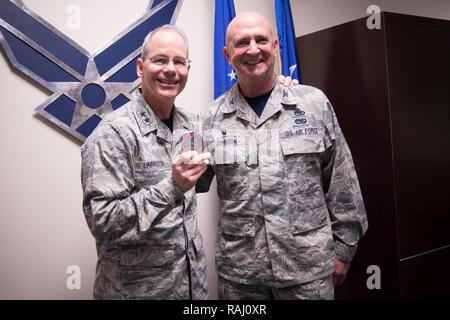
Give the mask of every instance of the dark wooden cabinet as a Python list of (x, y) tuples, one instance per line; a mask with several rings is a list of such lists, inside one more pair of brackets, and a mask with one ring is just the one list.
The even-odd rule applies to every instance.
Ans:
[[(369, 219), (369, 230), (360, 243), (345, 284), (336, 290), (336, 298), (344, 299), (450, 298), (450, 208), (449, 204), (450, 162), (450, 21), (382, 12), (381, 17), (381, 29), (369, 30), (366, 25), (367, 17), (297, 38), (303, 83), (322, 89), (332, 102), (354, 158)], [(368, 289), (366, 283), (369, 276), (366, 269), (372, 265), (379, 266), (381, 273), (381, 289)]]

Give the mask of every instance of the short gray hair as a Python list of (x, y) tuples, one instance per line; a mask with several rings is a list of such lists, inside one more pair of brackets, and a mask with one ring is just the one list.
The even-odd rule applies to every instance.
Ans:
[(169, 24), (165, 24), (155, 29), (148, 33), (148, 34), (145, 38), (142, 46), (141, 59), (145, 59), (148, 53), (148, 46), (151, 40), (156, 33), (163, 30), (171, 30), (175, 32), (181, 36), (184, 41), (186, 45), (187, 53), (188, 56), (189, 54), (188, 40), (186, 34), (179, 28), (173, 25)]

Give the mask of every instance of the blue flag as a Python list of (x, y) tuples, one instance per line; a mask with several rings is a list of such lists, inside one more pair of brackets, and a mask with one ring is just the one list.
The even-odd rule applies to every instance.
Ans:
[(215, 19), (214, 42), (214, 99), (218, 97), (231, 88), (236, 81), (236, 74), (232, 67), (228, 63), (223, 51), (223, 49), (226, 45), (226, 30), (229, 23), (235, 16), (234, 0), (215, 0)]
[(281, 61), (279, 61), (280, 70), (280, 74), (298, 79), (301, 84), (300, 71), (299, 73), (300, 66), (298, 60), (295, 32), (292, 17), (290, 4), (290, 0), (275, 0), (276, 19), (277, 23), (279, 44), (280, 44), (280, 57)]

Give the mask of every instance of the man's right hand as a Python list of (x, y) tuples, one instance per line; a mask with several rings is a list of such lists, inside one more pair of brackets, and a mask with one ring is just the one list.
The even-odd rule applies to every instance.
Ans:
[(340, 285), (345, 281), (347, 272), (348, 272), (350, 266), (350, 262), (345, 262), (338, 259), (335, 259), (335, 270), (333, 274), (333, 278), (334, 286), (336, 287)]
[(210, 153), (205, 153), (199, 154), (195, 151), (189, 151), (183, 153), (174, 160), (172, 164), (172, 178), (173, 180), (183, 193), (189, 191), (196, 183), (201, 176), (207, 169), (207, 164), (209, 163)]
[(280, 84), (287, 87), (297, 85), (299, 84), (299, 81), (297, 79), (293, 79), (289, 76), (287, 76), (279, 75), (278, 80)]

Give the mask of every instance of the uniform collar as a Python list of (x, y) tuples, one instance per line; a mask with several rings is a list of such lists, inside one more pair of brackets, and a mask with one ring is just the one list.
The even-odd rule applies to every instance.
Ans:
[[(172, 133), (162, 121), (156, 116), (154, 112), (151, 108), (146, 102), (142, 95), (139, 95), (136, 100), (134, 112), (138, 125), (140, 132), (144, 136), (156, 130), (157, 137), (167, 141), (172, 141)], [(174, 105), (172, 110), (173, 116), (173, 130), (180, 129), (193, 130), (193, 125), (189, 120), (188, 115)]]
[(231, 113), (236, 111), (238, 103), (243, 98), (238, 87), (238, 83), (235, 83), (228, 93), (225, 96), (225, 104), (221, 106), (221, 111), (224, 113)]
[(136, 99), (135, 104), (134, 112), (141, 134), (144, 136), (158, 128), (158, 125), (156, 121), (156, 117), (152, 109), (149, 107), (141, 93)]
[(236, 112), (237, 117), (252, 123), (256, 123), (256, 116), (242, 95), (240, 91), (237, 83), (235, 83), (228, 93), (225, 96), (225, 103), (221, 107), (221, 112), (226, 114)]
[(278, 81), (274, 89), (277, 98), (281, 103), (284, 106), (289, 105), (287, 106), (292, 106), (297, 104), (297, 100), (294, 95), (291, 88), (280, 84), (279, 85)]
[[(297, 105), (297, 102), (290, 88), (282, 85), (277, 82), (260, 118), (257, 117), (240, 92), (237, 82), (226, 95), (224, 103), (221, 108), (221, 113), (228, 113), (237, 112), (236, 116), (242, 119), (255, 124), (259, 126), (260, 125), (279, 111), (285, 106)], [(278, 101), (282, 103), (277, 103)]]

